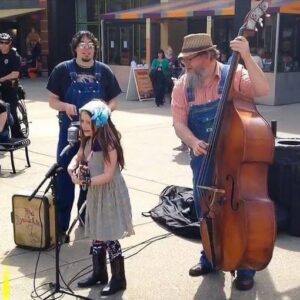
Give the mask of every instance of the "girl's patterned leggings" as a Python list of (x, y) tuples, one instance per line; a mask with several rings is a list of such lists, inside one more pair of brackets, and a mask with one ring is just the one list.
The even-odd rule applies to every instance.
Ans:
[(112, 241), (105, 241), (93, 240), (92, 246), (93, 250), (93, 253), (98, 253), (99, 249), (103, 247), (107, 250), (109, 257), (110, 261), (114, 260), (117, 256), (121, 256), (122, 255), (122, 251), (121, 246), (118, 240)]

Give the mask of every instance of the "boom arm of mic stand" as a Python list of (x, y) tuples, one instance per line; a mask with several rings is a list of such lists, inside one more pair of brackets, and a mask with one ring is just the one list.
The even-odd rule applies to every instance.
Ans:
[[(58, 163), (54, 163), (50, 168), (46, 174), (44, 179), (43, 180), (33, 192), (29, 198), (28, 197), (28, 201), (31, 201), (34, 197), (38, 191), (48, 178), (52, 177), (58, 172), (60, 167)], [(75, 144), (71, 143), (64, 148), (60, 154), (60, 158), (71, 149), (74, 145)]]
[(61, 157), (65, 155), (64, 154), (68, 152), (74, 145), (75, 144), (71, 143), (66, 146), (64, 148), (61, 152), (59, 156)]

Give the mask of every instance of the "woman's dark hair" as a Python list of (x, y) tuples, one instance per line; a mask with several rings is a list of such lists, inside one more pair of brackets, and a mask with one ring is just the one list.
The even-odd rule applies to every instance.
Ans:
[(165, 55), (164, 50), (160, 49), (159, 49), (157, 53), (159, 54), (160, 52), (162, 54), (162, 58), (165, 58)]
[(89, 39), (93, 42), (95, 48), (94, 59), (96, 58), (98, 49), (98, 41), (94, 35), (94, 34), (89, 31), (85, 30), (80, 30), (82, 31), (78, 31), (73, 37), (70, 45), (72, 53), (75, 58), (77, 57), (76, 49), (80, 42), (82, 42), (82, 38), (85, 37)]
[[(117, 162), (121, 170), (123, 169), (125, 164), (122, 146), (121, 145), (121, 135), (119, 131), (118, 131), (113, 123), (109, 117), (108, 121), (108, 125), (98, 128), (95, 127), (93, 121), (92, 124), (94, 134), (92, 138), (96, 138), (100, 145), (103, 152), (103, 156), (105, 161), (110, 162), (109, 151), (115, 149), (117, 152)], [(81, 147), (84, 149), (87, 141), (89, 140), (89, 137), (85, 137), (81, 129)], [(85, 111), (90, 116), (91, 118), (91, 112)]]

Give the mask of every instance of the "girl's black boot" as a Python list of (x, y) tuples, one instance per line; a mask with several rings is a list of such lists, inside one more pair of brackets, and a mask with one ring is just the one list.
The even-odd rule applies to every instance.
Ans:
[(102, 284), (107, 284), (108, 280), (107, 266), (106, 263), (106, 251), (105, 247), (98, 247), (92, 246), (90, 252), (91, 255), (92, 253), (93, 270), (92, 275), (83, 280), (78, 282), (78, 287), (90, 287), (96, 285), (97, 283)]
[(111, 268), (112, 276), (110, 281), (108, 285), (107, 284), (101, 292), (101, 295), (104, 296), (111, 295), (121, 290), (125, 290), (126, 288), (126, 282), (124, 264), (124, 257), (120, 256), (117, 256), (117, 257), (112, 260), (114, 261), (111, 261)]

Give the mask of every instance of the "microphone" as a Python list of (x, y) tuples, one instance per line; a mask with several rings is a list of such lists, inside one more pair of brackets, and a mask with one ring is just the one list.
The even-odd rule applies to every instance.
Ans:
[(61, 157), (64, 155), (78, 142), (79, 138), (79, 128), (75, 126), (74, 121), (68, 129), (67, 136), (67, 140), (69, 144), (68, 145), (64, 147), (65, 148), (61, 151), (60, 156)]
[(71, 144), (76, 144), (74, 143), (78, 142), (79, 138), (79, 128), (75, 125), (77, 125), (77, 122), (72, 122), (70, 127), (68, 128), (67, 137), (67, 141)]

